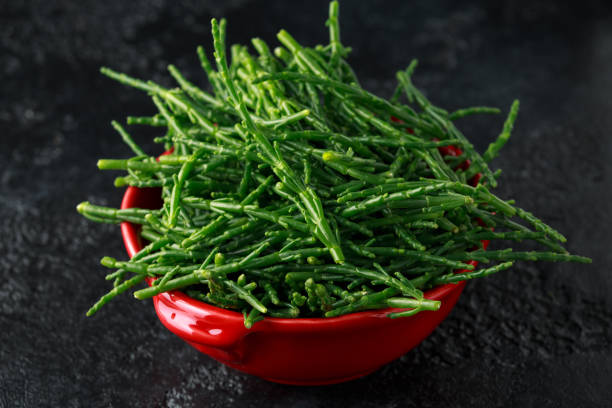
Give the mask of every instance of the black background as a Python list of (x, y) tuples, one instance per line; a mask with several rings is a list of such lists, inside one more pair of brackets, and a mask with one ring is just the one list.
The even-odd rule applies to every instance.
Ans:
[[(498, 195), (513, 199), (566, 234), (570, 251), (594, 258), (593, 265), (520, 263), (512, 270), (485, 280), (470, 282), (451, 316), (418, 348), (366, 378), (334, 386), (301, 388), (274, 384), (230, 370), (191, 348), (160, 325), (149, 302), (138, 302), (127, 295), (111, 303), (93, 318), (85, 318), (85, 310), (109, 288), (98, 260), (103, 254), (126, 258), (118, 226), (88, 223), (75, 212), (75, 204), (86, 199), (101, 205), (119, 205), (122, 192), (111, 185), (115, 174), (99, 172), (94, 164), (99, 157), (125, 157), (130, 153), (109, 125), (110, 120), (155, 112), (147, 96), (106, 79), (97, 72), (100, 65), (170, 84), (165, 68), (172, 61), (197, 83), (205, 83), (194, 50), (199, 43), (210, 49), (209, 18), (228, 17), (228, 41), (245, 43), (256, 35), (276, 45), (275, 32), (284, 27), (305, 45), (326, 42), (327, 2), (235, 1), (64, 1), (0, 1), (0, 406), (11, 406), (168, 406), (172, 407), (283, 406), (305, 407), (354, 406), (373, 407), (612, 406), (612, 296), (610, 213), (612, 162), (612, 9), (603, 1), (560, 2), (344, 1), (341, 5), (342, 39), (354, 48), (350, 60), (365, 88), (388, 98), (394, 86), (394, 74), (416, 56), (421, 63), (414, 80), (435, 103), (451, 110), (469, 105), (496, 105), (506, 112), (514, 98), (521, 99), (521, 111), (514, 136), (494, 164), (504, 170)], [(503, 117), (464, 119), (459, 125), (481, 151), (501, 129)], [(161, 150), (150, 142), (153, 133), (133, 128), (135, 139), (154, 155)]]

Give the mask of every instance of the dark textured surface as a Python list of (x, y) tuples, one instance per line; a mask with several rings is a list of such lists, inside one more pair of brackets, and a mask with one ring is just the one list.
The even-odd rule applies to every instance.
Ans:
[[(415, 80), (435, 102), (450, 109), (468, 105), (493, 104), (507, 110), (513, 98), (520, 97), (522, 110), (513, 138), (495, 164), (504, 169), (499, 194), (536, 213), (568, 236), (570, 251), (594, 258), (592, 266), (568, 264), (518, 264), (513, 270), (485, 280), (470, 282), (453, 313), (421, 346), (367, 378), (336, 386), (304, 388), (276, 385), (227, 369), (188, 346), (160, 325), (149, 302), (140, 303), (126, 296), (111, 303), (92, 319), (83, 313), (107, 288), (98, 260), (103, 254), (125, 257), (118, 227), (89, 223), (75, 213), (75, 204), (86, 199), (98, 204), (119, 205), (122, 192), (112, 187), (113, 175), (96, 171), (95, 159), (129, 154), (109, 125), (110, 119), (154, 112), (146, 97), (98, 75), (98, 67), (105, 64), (141, 77), (165, 78), (165, 67), (170, 61), (201, 80), (194, 49), (200, 43), (210, 48), (209, 20), (212, 15), (229, 17), (229, 42), (245, 42), (254, 35), (273, 42), (276, 31), (284, 26), (300, 41), (309, 44), (326, 41), (326, 2), (316, 1), (302, 7), (279, 1), (184, 1), (180, 6), (171, 1), (65, 1), (10, 2), (0, 5), (0, 275), (0, 406), (169, 406), (173, 407), (284, 406), (304, 407), (353, 406), (373, 407), (612, 406), (612, 259), (610, 226), (612, 161), (612, 9), (603, 2), (583, 1), (568, 7), (551, 1), (458, 3), (450, 1), (410, 2), (343, 2), (341, 11), (344, 42), (353, 46), (352, 62), (365, 87), (387, 97), (393, 88), (394, 73), (416, 56), (422, 61)], [(460, 125), (481, 150), (501, 127), (502, 117), (467, 120)], [(150, 133), (135, 131), (137, 139), (154, 154)]]

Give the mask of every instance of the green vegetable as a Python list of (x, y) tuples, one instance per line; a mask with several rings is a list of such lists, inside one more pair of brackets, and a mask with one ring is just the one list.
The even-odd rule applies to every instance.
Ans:
[[(262, 39), (253, 39), (256, 55), (240, 44), (231, 48), (231, 63), (226, 59), (225, 20), (212, 20), (215, 71), (202, 47), (196, 50), (212, 91), (205, 91), (183, 76), (176, 66), (167, 67), (178, 86), (170, 89), (104, 68), (100, 71), (114, 80), (149, 93), (158, 112), (146, 117), (127, 116), (127, 124), (151, 126), (157, 134), (154, 140), (173, 152), (158, 159), (145, 153), (118, 122), (111, 123), (136, 156), (126, 159), (101, 159), (99, 169), (128, 171), (115, 179), (115, 186), (160, 187), (163, 201), (162, 209), (115, 209), (82, 202), (76, 209), (92, 221), (112, 223), (130, 222), (142, 225), (142, 237), (150, 242), (128, 262), (104, 257), (101, 264), (114, 270), (106, 276), (115, 284), (86, 314), (91, 315), (111, 299), (149, 277), (158, 278), (151, 286), (134, 292), (135, 298), (144, 299), (179, 288), (198, 300), (243, 313), (247, 328), (265, 317), (332, 317), (363, 310), (389, 307), (407, 309), (388, 316), (398, 318), (440, 308), (440, 302), (425, 298), (423, 288), (486, 276), (511, 267), (515, 260), (590, 262), (588, 258), (568, 254), (561, 244), (566, 238), (534, 215), (493, 194), (488, 187), (497, 186), (496, 173), (487, 166), (509, 139), (518, 111), (518, 101), (513, 103), (501, 133), (481, 157), (453, 121), (475, 114), (499, 113), (498, 108), (480, 107), (461, 109), (451, 113), (433, 105), (413, 83), (416, 61), (397, 74), (398, 86), (391, 101), (364, 91), (346, 60), (350, 49), (341, 45), (337, 2), (332, 1), (329, 10), (329, 46), (305, 47), (283, 29), (277, 36), (282, 45), (272, 52)], [(546, 247), (544, 251), (514, 252), (509, 248), (483, 251), (481, 240), (533, 241)], [(464, 262), (471, 260), (498, 263), (480, 270)], [(440, 154), (444, 146), (455, 146), (464, 152), (455, 156)], [(465, 182), (481, 172), (483, 182), (475, 187)]]

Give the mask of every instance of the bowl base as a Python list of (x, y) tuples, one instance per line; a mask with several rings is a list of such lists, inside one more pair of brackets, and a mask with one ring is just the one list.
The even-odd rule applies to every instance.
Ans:
[(260, 377), (267, 381), (288, 385), (303, 386), (315, 386), (330, 385), (337, 384), (354, 380), (368, 375), (378, 370), (381, 367), (377, 367), (370, 370), (356, 374), (348, 376), (329, 379), (298, 380), (284, 379), (264, 377)]

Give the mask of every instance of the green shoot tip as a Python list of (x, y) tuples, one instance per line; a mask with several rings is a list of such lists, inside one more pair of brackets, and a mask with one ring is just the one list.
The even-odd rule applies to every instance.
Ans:
[(335, 153), (330, 151), (327, 151), (323, 153), (322, 157), (324, 161), (333, 161), (336, 157)]
[(84, 201), (84, 202), (79, 203), (76, 208), (77, 210), (80, 214), (84, 214), (86, 209), (90, 204), (88, 201)]
[(106, 267), (111, 268), (115, 267), (117, 260), (111, 257), (105, 256), (100, 261), (101, 265), (105, 266)]
[(222, 253), (219, 252), (215, 254), (214, 260), (215, 266), (220, 266), (224, 264), (225, 262), (225, 255)]
[(114, 181), (114, 186), (117, 187), (124, 187), (129, 184), (128, 183), (125, 177), (116, 177)]

